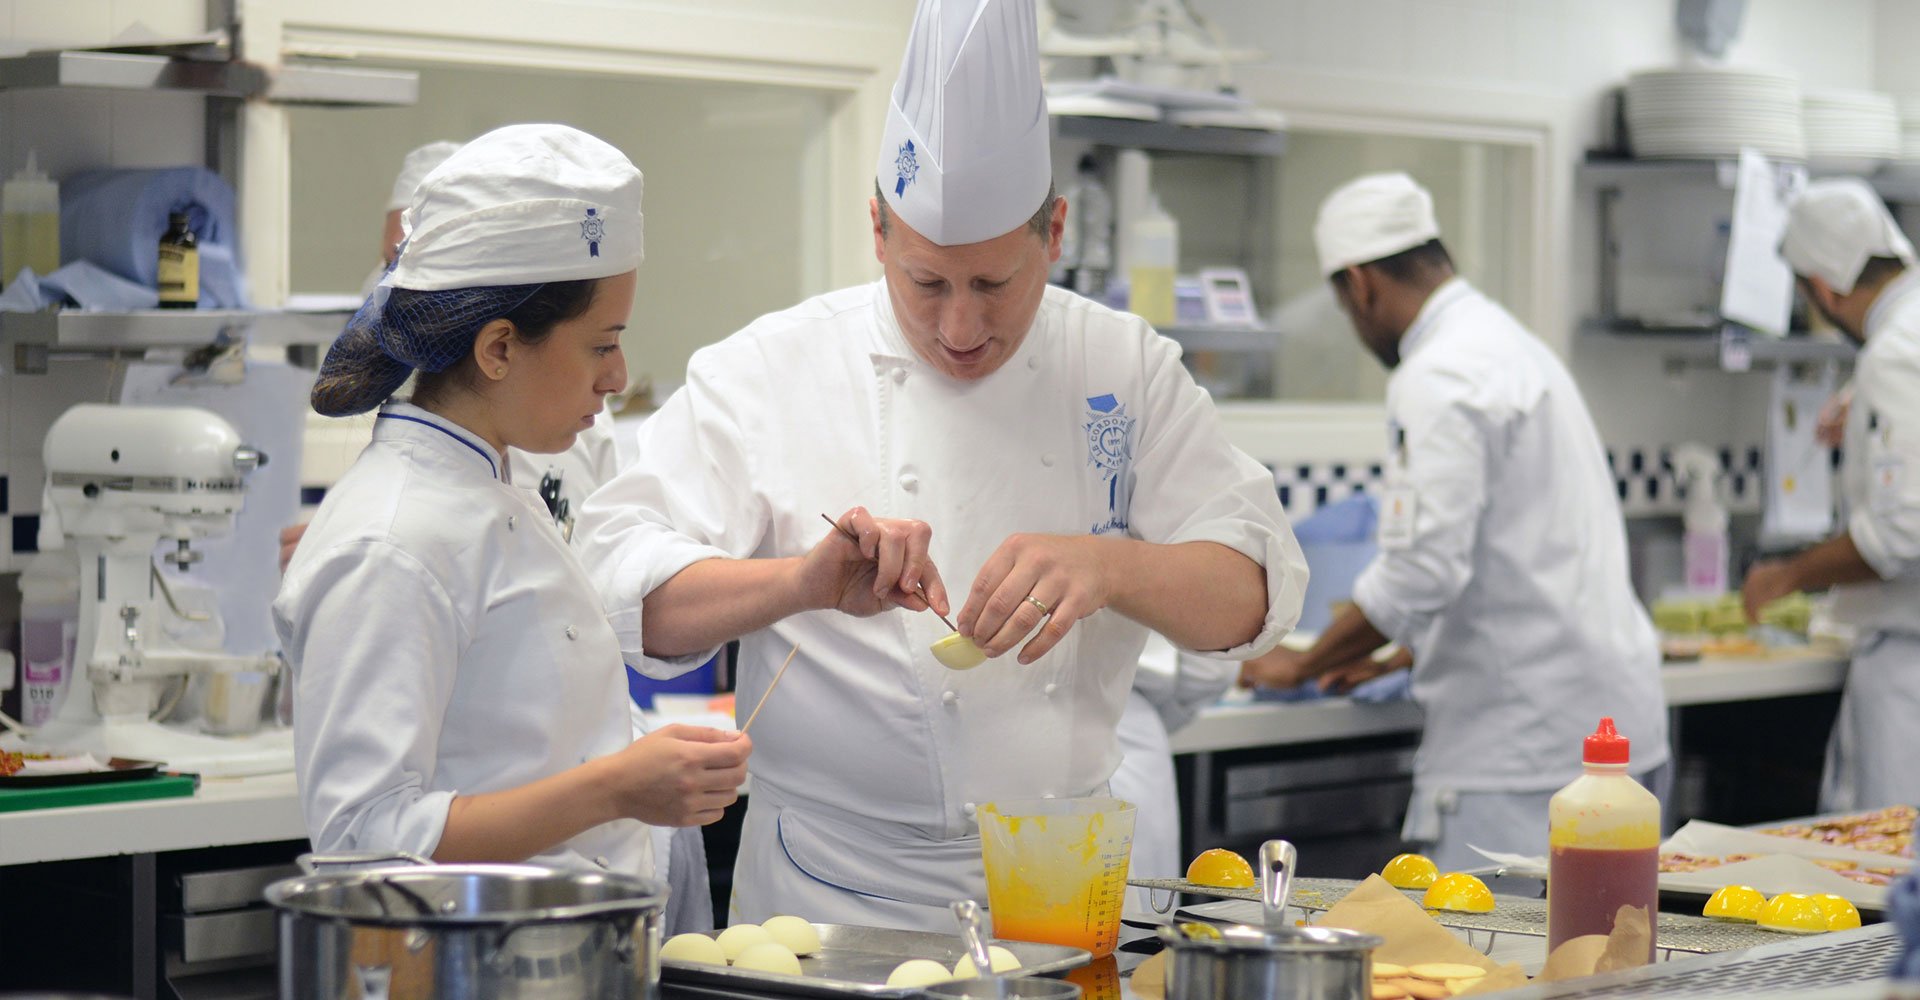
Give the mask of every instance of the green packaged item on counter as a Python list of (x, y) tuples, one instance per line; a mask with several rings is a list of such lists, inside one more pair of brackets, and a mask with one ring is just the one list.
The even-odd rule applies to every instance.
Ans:
[(0, 787), (0, 813), (49, 808), (92, 805), (106, 803), (192, 796), (197, 788), (199, 777), (193, 774), (162, 774), (138, 780), (81, 784), (10, 788)]

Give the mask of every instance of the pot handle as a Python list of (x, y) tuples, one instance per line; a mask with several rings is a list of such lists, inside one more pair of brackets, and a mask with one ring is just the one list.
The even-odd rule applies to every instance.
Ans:
[(1263, 843), (1259, 852), (1261, 874), (1260, 885), (1264, 928), (1270, 932), (1284, 929), (1284, 914), (1290, 895), (1290, 888), (1297, 862), (1297, 851), (1290, 842), (1283, 840), (1270, 840)]
[(368, 852), (302, 853), (295, 862), (305, 875), (312, 875), (327, 867), (362, 867), (387, 862), (403, 861), (418, 866), (429, 866), (433, 864), (430, 860), (408, 852), (400, 851), (383, 852), (371, 851)]

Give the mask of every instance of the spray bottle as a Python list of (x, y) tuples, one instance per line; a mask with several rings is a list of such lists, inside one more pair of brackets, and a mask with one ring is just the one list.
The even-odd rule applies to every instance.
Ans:
[(1720, 466), (1717, 456), (1704, 445), (1690, 442), (1677, 448), (1673, 460), (1675, 480), (1685, 497), (1683, 516), (1683, 558), (1686, 590), (1691, 593), (1716, 596), (1727, 592), (1729, 584), (1728, 512), (1719, 495)]

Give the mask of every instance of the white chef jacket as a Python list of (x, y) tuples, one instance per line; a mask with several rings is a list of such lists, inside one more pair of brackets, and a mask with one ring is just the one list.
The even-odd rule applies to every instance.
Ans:
[[(1457, 277), (1434, 290), (1401, 341), (1401, 362), (1388, 381), (1389, 456), (1380, 530), (1381, 552), (1355, 582), (1353, 598), (1375, 627), (1416, 654), (1411, 693), (1425, 711), (1425, 731), (1415, 762), (1416, 795), (1406, 831), (1410, 840), (1435, 840), (1435, 800), (1457, 791), (1512, 792), (1555, 789), (1581, 774), (1582, 739), (1608, 714), (1632, 741), (1634, 773), (1650, 771), (1669, 757), (1657, 638), (1630, 585), (1623, 521), (1601, 441), (1574, 381), (1558, 358), (1497, 304)], [(1408, 491), (1413, 512), (1410, 534), (1396, 540), (1389, 510), (1394, 490)]]
[[(620, 648), (595, 594), (539, 497), (513, 485), (497, 451), (474, 434), (424, 409), (396, 402), (382, 408), (369, 445), (323, 501), (288, 568), (274, 609), (275, 624), (296, 676), (296, 767), (307, 826), (316, 850), (402, 850), (429, 856), (438, 846), (453, 796), (511, 789), (623, 749), (632, 741)], [(627, 818), (593, 828), (530, 860), (540, 863), (650, 875), (653, 868), (648, 826)]]
[(1856, 363), (1855, 392), (1845, 431), (1845, 463), (1841, 479), (1847, 530), (1860, 554), (1882, 580), (1835, 587), (1835, 617), (1856, 627), (1859, 633), (1838, 719), (1829, 744), (1820, 805), (1822, 811), (1852, 811), (1920, 801), (1920, 770), (1913, 766), (1914, 735), (1920, 731), (1920, 481), (1920, 269), (1909, 269), (1879, 293), (1865, 320), (1865, 345)]
[[(977, 382), (952, 381), (919, 359), (899, 331), (883, 282), (828, 293), (766, 318), (693, 356), (686, 386), (640, 428), (639, 462), (590, 499), (580, 525), (583, 558), (600, 589), (630, 663), (666, 677), (703, 663), (707, 651), (665, 662), (641, 654), (642, 598), (688, 565), (709, 558), (787, 557), (807, 552), (830, 528), (820, 520), (861, 504), (883, 517), (920, 519), (933, 526), (931, 554), (957, 604), (991, 553), (1014, 532), (1115, 535), (1163, 543), (1213, 541), (1242, 552), (1264, 567), (1269, 606), (1260, 632), (1247, 644), (1212, 655), (1242, 660), (1269, 649), (1298, 618), (1307, 570), (1266, 470), (1225, 442), (1212, 404), (1180, 365), (1178, 348), (1138, 319), (1049, 287), (1027, 339), (999, 371)], [(838, 920), (746, 877), (751, 866), (778, 853), (821, 883), (934, 908), (984, 889), (974, 815), (977, 805), (1003, 798), (1082, 795), (1103, 789), (1119, 757), (1114, 734), (1147, 629), (1109, 610), (1085, 619), (1049, 654), (1025, 668), (1008, 655), (965, 673), (941, 668), (928, 648), (947, 631), (933, 615), (892, 612), (861, 620), (829, 611), (803, 613), (741, 638), (740, 704), (755, 705), (791, 646), (800, 652), (755, 725), (754, 788), (736, 881), (736, 912), (752, 920), (780, 911)], [(756, 822), (753, 811), (780, 805), (779, 823)], [(940, 909), (921, 918), (941, 927)]]

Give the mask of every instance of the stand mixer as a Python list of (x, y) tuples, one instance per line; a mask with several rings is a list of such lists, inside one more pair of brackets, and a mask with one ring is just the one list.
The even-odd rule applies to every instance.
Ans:
[(153, 558), (164, 541), (174, 543), (162, 558), (184, 570), (200, 559), (191, 542), (229, 532), (244, 501), (247, 475), (267, 460), (220, 417), (201, 408), (82, 405), (67, 410), (50, 428), (43, 449), (49, 484), (48, 516), (79, 558), (81, 597), (74, 668), (69, 690), (54, 719), (34, 734), (33, 742), (47, 748), (157, 761), (173, 769), (220, 775), (274, 773), (292, 769), (292, 741), (286, 729), (240, 738), (219, 737), (153, 721), (164, 690), (196, 674), (237, 674), (277, 670), (277, 661), (193, 647), (169, 635), (168, 624), (208, 621), (208, 615), (181, 610)]

